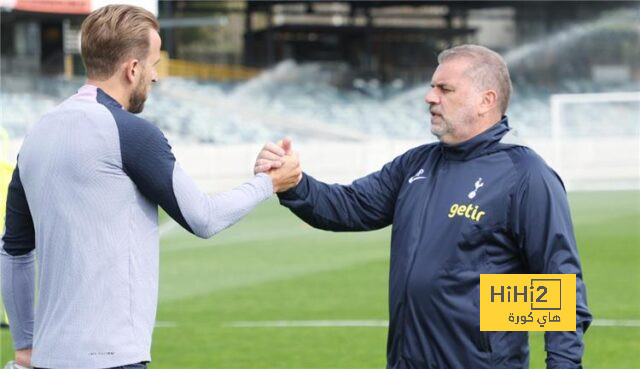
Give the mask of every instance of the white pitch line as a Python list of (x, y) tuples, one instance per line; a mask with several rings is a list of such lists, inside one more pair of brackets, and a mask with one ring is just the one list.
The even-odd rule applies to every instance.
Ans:
[[(235, 321), (222, 324), (227, 327), (240, 328), (311, 328), (334, 327), (375, 327), (388, 328), (388, 321), (384, 320), (277, 320), (275, 321)], [(619, 327), (640, 327), (640, 320), (597, 319), (592, 322), (592, 326)]]
[(174, 328), (178, 326), (176, 322), (166, 321), (156, 321), (155, 323), (155, 327), (158, 328)]
[(627, 320), (607, 319), (595, 319), (592, 323), (593, 326), (597, 326), (618, 327), (640, 327), (640, 320)]
[(236, 321), (223, 324), (228, 327), (241, 328), (293, 328), (316, 327), (388, 327), (388, 321), (384, 320), (281, 320), (277, 321)]
[(177, 227), (178, 224), (174, 221), (172, 220), (168, 220), (159, 226), (159, 237), (161, 238), (163, 237)]

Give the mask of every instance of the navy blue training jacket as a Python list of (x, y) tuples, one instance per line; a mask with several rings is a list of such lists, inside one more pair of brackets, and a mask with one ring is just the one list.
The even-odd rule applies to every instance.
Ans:
[(583, 335), (592, 320), (586, 304), (586, 293), (565, 190), (559, 177), (533, 150), (512, 141), (506, 116), (500, 122), (480, 135), (458, 145), (434, 143), (417, 147), (396, 158), (378, 171), (355, 181), (350, 185), (327, 185), (306, 174), (298, 186), (280, 195), (280, 203), (313, 227), (335, 231), (361, 231), (377, 229), (393, 224), (391, 241), (389, 285), (389, 326), (387, 350), (387, 367), (395, 369), (440, 368), (529, 368), (528, 332), (481, 332), (479, 328), (479, 276), (485, 273), (515, 273), (576, 274), (577, 290), (577, 330), (568, 332), (545, 332), (547, 368), (580, 369), (583, 352)]

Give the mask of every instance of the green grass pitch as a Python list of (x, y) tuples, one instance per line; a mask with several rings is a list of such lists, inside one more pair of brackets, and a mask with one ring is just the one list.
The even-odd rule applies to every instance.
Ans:
[[(160, 324), (154, 331), (152, 369), (195, 368), (301, 368), (312, 369), (383, 368), (385, 363), (386, 327), (242, 328), (228, 326), (233, 321), (307, 320), (387, 320), (387, 284), (390, 229), (373, 232), (342, 234), (312, 230), (271, 199), (237, 225), (208, 240), (200, 240), (175, 227), (162, 238), (160, 296), (157, 318)], [(573, 218), (587, 286), (589, 306), (596, 319), (640, 320), (640, 192), (582, 192), (570, 194)], [(592, 326), (586, 334), (585, 368), (640, 368), (640, 357), (635, 354), (640, 346), (640, 327)], [(531, 333), (531, 368), (544, 368), (543, 333)], [(12, 352), (8, 330), (1, 330), (2, 364), (11, 358)]]

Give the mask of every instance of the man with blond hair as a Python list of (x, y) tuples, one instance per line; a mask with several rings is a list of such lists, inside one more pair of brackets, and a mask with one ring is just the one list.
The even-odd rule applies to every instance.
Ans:
[[(298, 185), (278, 195), (281, 203), (306, 222), (317, 228), (336, 231), (360, 231), (377, 229), (392, 225), (389, 285), (389, 326), (387, 350), (387, 369), (480, 369), (499, 368), (520, 369), (529, 368), (528, 332), (497, 332), (479, 331), (479, 274), (528, 273), (545, 274), (577, 274), (576, 331), (545, 332), (547, 367), (551, 369), (579, 369), (583, 353), (583, 335), (592, 320), (586, 304), (586, 293), (566, 196), (561, 180), (532, 150), (515, 140), (505, 115), (511, 91), (511, 83), (507, 67), (501, 56), (487, 48), (475, 45), (464, 45), (443, 51), (438, 57), (439, 65), (431, 79), (431, 89), (425, 98), (431, 112), (431, 131), (440, 141), (417, 147), (396, 158), (378, 171), (355, 181), (350, 185), (327, 185), (305, 174)], [(266, 147), (258, 156), (264, 160), (276, 160), (279, 155)]]
[[(261, 173), (229, 191), (211, 195), (202, 192), (177, 164), (167, 140), (158, 128), (133, 114), (142, 111), (152, 82), (157, 80), (156, 66), (161, 58), (157, 19), (146, 10), (135, 6), (111, 5), (94, 11), (83, 21), (81, 46), (88, 79), (77, 93), (43, 116), (25, 138), (9, 188), (5, 230), (1, 249), (2, 293), (9, 315), (17, 365), (53, 369), (144, 368), (151, 359), (150, 350), (156, 311), (158, 287), (158, 204), (184, 228), (200, 237), (207, 238), (235, 223), (262, 201), (296, 183), (300, 174), (297, 158), (292, 157), (257, 168), (272, 169), (268, 174)], [(35, 253), (38, 262), (37, 306), (34, 310)]]

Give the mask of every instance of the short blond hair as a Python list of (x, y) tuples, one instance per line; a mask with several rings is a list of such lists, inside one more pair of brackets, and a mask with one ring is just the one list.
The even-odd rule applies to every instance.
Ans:
[(471, 66), (467, 69), (466, 73), (473, 81), (476, 86), (480, 89), (492, 89), (496, 91), (501, 114), (504, 115), (507, 109), (511, 94), (512, 88), (512, 84), (507, 66), (505, 60), (498, 53), (483, 46), (467, 44), (458, 46), (442, 51), (438, 56), (438, 61), (440, 64), (450, 59), (459, 58), (466, 58), (471, 62)]
[(132, 57), (144, 61), (148, 55), (150, 46), (149, 41), (149, 33), (151, 29), (158, 31), (159, 27), (158, 21), (152, 13), (140, 7), (125, 5), (110, 5), (98, 9), (89, 14), (82, 24), (81, 33), (81, 54), (89, 78), (93, 79), (102, 80), (110, 78), (116, 71), (118, 64), (127, 58)]

